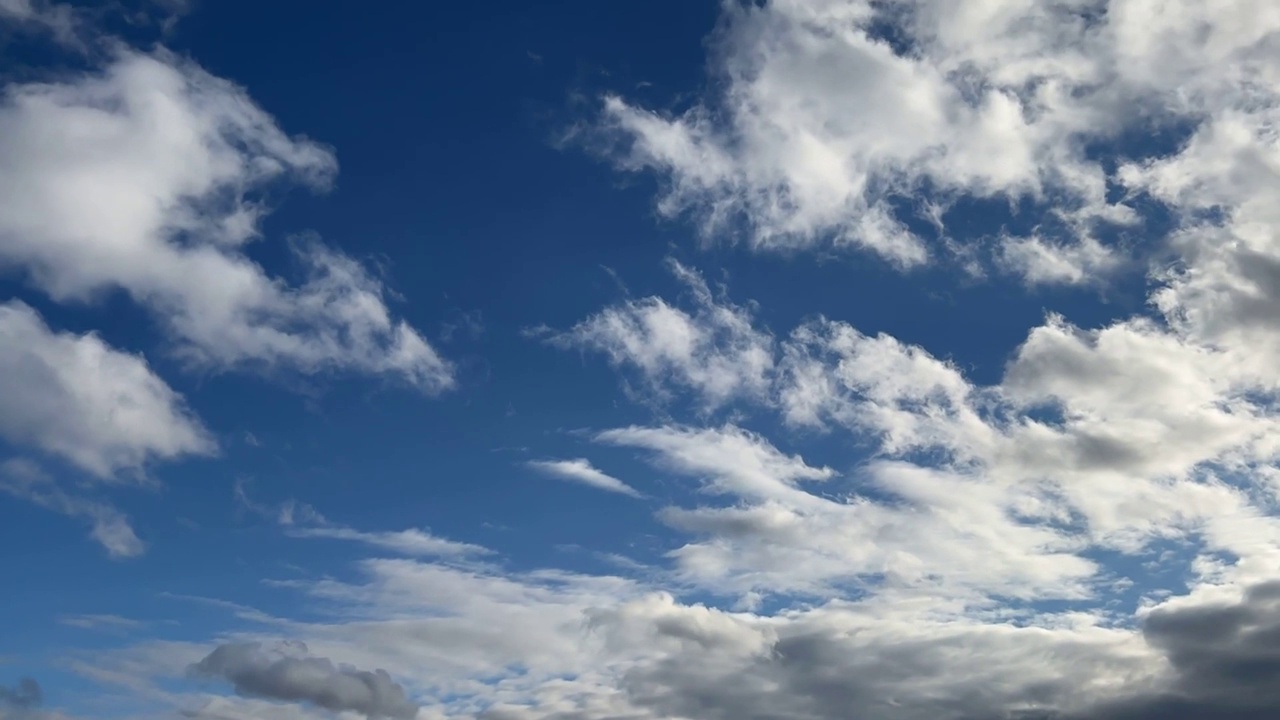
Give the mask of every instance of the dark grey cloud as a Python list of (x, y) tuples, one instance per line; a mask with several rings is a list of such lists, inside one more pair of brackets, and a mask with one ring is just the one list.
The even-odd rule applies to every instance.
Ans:
[(268, 652), (258, 643), (230, 643), (219, 646), (199, 662), (190, 667), (192, 674), (201, 677), (222, 679), (231, 683), (238, 695), (279, 701), (307, 703), (333, 711), (352, 711), (362, 713), (371, 718), (382, 717), (409, 719), (417, 714), (418, 706), (407, 699), (404, 689), (383, 670), (365, 671), (345, 666), (337, 666), (327, 658), (307, 655), (305, 646), (298, 645), (302, 655), (285, 655)]
[(1209, 717), (1215, 720), (1257, 720), (1280, 718), (1280, 579), (1251, 586), (1239, 602), (1168, 608), (1155, 611), (1145, 621), (1143, 632), (1148, 642), (1161, 651), (1177, 674), (1171, 688), (1157, 695), (1133, 698), (1103, 709), (1086, 720), (1198, 720)]

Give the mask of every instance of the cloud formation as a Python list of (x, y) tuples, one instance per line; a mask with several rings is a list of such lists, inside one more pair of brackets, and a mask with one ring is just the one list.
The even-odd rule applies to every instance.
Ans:
[[(1075, 0), (1047, 3), (995, 0), (958, 4), (940, 0), (870, 1), (781, 0), (765, 3), (726, 3), (710, 45), (711, 91), (681, 113), (651, 109), (616, 95), (605, 97), (599, 127), (615, 144), (609, 155), (622, 170), (654, 172), (665, 184), (658, 207), (665, 215), (692, 213), (710, 239), (740, 233), (758, 248), (862, 247), (902, 267), (916, 266), (964, 245), (995, 243), (994, 259), (1033, 282), (1084, 282), (1119, 265), (1126, 249), (1107, 239), (1146, 220), (1135, 200), (1148, 193), (1185, 211), (1237, 199), (1267, 186), (1269, 163), (1243, 163), (1245, 157), (1271, 157), (1276, 149), (1270, 127), (1280, 95), (1271, 55), (1279, 19), (1264, 1), (1239, 3), (1224, 11), (1190, 0), (1167, 5), (1144, 0)], [(1009, 221), (1030, 228), (1015, 236), (997, 226), (976, 239), (951, 227), (975, 201), (996, 214), (1002, 205), (1020, 208)], [(1167, 137), (1178, 138), (1191, 127), (1191, 141), (1170, 156), (1152, 158)], [(1157, 142), (1125, 142), (1144, 134)]]
[(256, 643), (228, 643), (218, 647), (190, 668), (194, 675), (227, 680), (239, 694), (289, 702), (306, 702), (329, 710), (358, 712), (370, 718), (412, 719), (419, 708), (407, 699), (403, 688), (381, 669), (371, 672), (348, 667), (337, 667), (327, 658), (308, 655), (305, 645), (294, 648), (298, 654), (272, 653)]
[(33, 309), (15, 300), (0, 305), (0, 396), (0, 434), (11, 443), (29, 445), (59, 457), (103, 480), (112, 480), (122, 471), (140, 471), (151, 461), (214, 453), (217, 445), (202, 424), (190, 413), (182, 397), (157, 376), (142, 357), (113, 349), (94, 334), (77, 335), (51, 330)]
[[(555, 346), (598, 353), (632, 382), (632, 397), (673, 406), (686, 397), (695, 420), (662, 419), (593, 432), (592, 440), (633, 450), (663, 479), (686, 486), (656, 518), (672, 533), (659, 566), (629, 576), (456, 562), (474, 547), (419, 532), (366, 532), (328, 523), (298, 506), (284, 532), (348, 540), (413, 557), (360, 560), (353, 575), (308, 574), (272, 584), (310, 601), (307, 620), (253, 613), (255, 628), (210, 651), (198, 643), (147, 643), (98, 656), (99, 665), (136, 671), (125, 679), (159, 691), (174, 666), (226, 681), (249, 697), (387, 717), (483, 718), (484, 720), (1252, 720), (1280, 716), (1280, 428), (1274, 358), (1280, 353), (1276, 173), (1280, 22), (1274, 3), (1246, 0), (1226, 8), (1185, 0), (777, 0), (726, 4), (711, 58), (719, 92), (677, 115), (608, 98), (603, 116), (623, 168), (657, 172), (667, 185), (659, 207), (669, 213), (693, 212), (712, 237), (742, 229), (755, 248), (862, 246), (905, 268), (944, 254), (990, 249), (989, 260), (1031, 282), (1083, 283), (1124, 265), (1123, 230), (1151, 233), (1144, 241), (1172, 260), (1150, 271), (1151, 311), (1083, 327), (1068, 317), (1048, 314), (1009, 355), (1003, 372), (979, 384), (946, 356), (827, 316), (774, 331), (694, 270), (671, 262), (686, 294), (680, 299), (628, 298), (545, 336)], [(185, 167), (164, 176), (196, 189), (166, 197), (183, 211), (147, 226), (148, 248), (180, 265), (213, 251), (211, 268), (243, 268), (259, 305), (235, 295), (229, 305), (282, 309), (283, 324), (233, 314), (184, 318), (188, 290), (173, 291), (163, 278), (119, 279), (54, 255), (58, 243), (0, 245), (57, 299), (115, 286), (175, 312), (168, 328), (187, 359), (216, 368), (254, 361), (413, 375), (434, 366), (423, 351), (383, 365), (387, 347), (396, 347), (390, 319), (371, 335), (348, 334), (348, 327), (369, 312), (382, 318), (381, 286), (351, 266), (332, 285), (273, 282), (237, 253), (250, 236), (254, 209), (236, 193), (286, 175), (321, 184), (333, 170), (325, 149), (281, 134), (261, 115), (238, 108), (224, 123), (250, 141), (234, 144), (228, 174), (190, 181)], [(133, 88), (134, 74), (205, 89), (139, 96), (186, 106), (235, 93), (162, 55), (125, 58), (126, 69), (86, 82)], [(1028, 229), (959, 239), (951, 214), (1012, 204), (1034, 220)], [(584, 461), (544, 461), (540, 469), (623, 493), (630, 488)], [(268, 710), (227, 697), (208, 705), (248, 718)], [(370, 282), (359, 311), (325, 300)], [(295, 638), (307, 644), (269, 652), (266, 635)]]
[(588, 460), (579, 458), (567, 460), (537, 460), (526, 462), (527, 466), (547, 475), (611, 492), (640, 498), (640, 493), (622, 481), (606, 474), (593, 466)]
[(192, 367), (216, 370), (239, 368), (358, 372), (396, 377), (430, 394), (453, 386), (452, 368), (411, 325), (392, 316), (382, 280), (360, 262), (316, 241), (296, 240), (289, 246), (302, 276), (297, 284), (270, 275), (244, 253), (268, 207), (261, 191), (286, 180), (323, 190), (338, 171), (332, 151), (314, 142), (288, 136), (240, 88), (162, 50), (150, 55), (121, 49), (103, 69), (48, 82), (8, 85), (0, 111), (0, 265), (17, 271), (56, 302), (86, 302), (118, 289), (151, 311), (174, 342), (174, 351)]
[(638, 373), (645, 395), (666, 396), (668, 383), (697, 391), (705, 409), (714, 410), (739, 397), (759, 396), (768, 390), (768, 374), (772, 368), (773, 338), (755, 329), (748, 309), (718, 301), (700, 273), (672, 260), (667, 267), (692, 296), (693, 312), (682, 310), (657, 297), (631, 300), (593, 315), (567, 331), (548, 335), (550, 343), (565, 348), (578, 348), (603, 353), (615, 367)]

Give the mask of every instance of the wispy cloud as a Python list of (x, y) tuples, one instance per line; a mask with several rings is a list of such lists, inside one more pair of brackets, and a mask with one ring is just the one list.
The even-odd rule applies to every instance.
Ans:
[(611, 492), (638, 498), (643, 495), (626, 483), (603, 472), (593, 466), (588, 460), (579, 458), (563, 460), (532, 460), (525, 463), (529, 467), (550, 476)]
[(91, 537), (102, 546), (113, 559), (125, 559), (139, 556), (145, 552), (146, 546), (135, 532), (127, 516), (107, 502), (68, 492), (61, 487), (36, 464), (20, 459), (10, 459), (0, 463), (0, 491), (58, 513), (88, 521), (91, 526)]

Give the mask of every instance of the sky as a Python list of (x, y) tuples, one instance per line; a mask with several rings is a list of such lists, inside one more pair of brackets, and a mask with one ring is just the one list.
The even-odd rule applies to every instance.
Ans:
[(1280, 6), (1269, 0), (690, 0), (344, 4), (231, 0), (0, 1), (0, 720), (1188, 720), (1280, 717), (1280, 269)]

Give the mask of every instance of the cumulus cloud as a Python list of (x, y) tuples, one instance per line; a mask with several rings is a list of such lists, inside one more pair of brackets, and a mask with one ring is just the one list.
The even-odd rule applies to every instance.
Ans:
[(113, 349), (94, 334), (77, 335), (51, 330), (34, 310), (17, 301), (0, 304), (0, 407), (0, 434), (11, 443), (29, 445), (61, 458), (106, 481), (123, 471), (141, 471), (148, 462), (211, 453), (216, 449), (213, 439), (187, 408), (183, 398), (154, 373), (142, 357)]
[(527, 462), (526, 465), (542, 473), (565, 480), (585, 485), (610, 492), (636, 497), (640, 497), (640, 493), (622, 481), (603, 472), (596, 468), (586, 459), (571, 459), (569, 460), (536, 460)]
[[(1150, 191), (1181, 209), (1268, 187), (1266, 162), (1276, 148), (1270, 128), (1280, 91), (1271, 57), (1280, 21), (1265, 1), (1239, 3), (1224, 11), (1188, 0), (1169, 6), (1144, 0), (1076, 0), (1048, 3), (995, 0), (959, 4), (938, 0), (900, 2), (781, 0), (765, 3), (726, 3), (709, 47), (714, 89), (681, 113), (662, 112), (616, 96), (605, 97), (599, 126), (615, 143), (610, 156), (624, 170), (655, 172), (665, 184), (658, 208), (665, 214), (692, 213), (711, 238), (741, 226), (754, 247), (860, 246), (902, 266), (918, 265), (947, 246), (912, 228), (937, 223), (941, 240), (989, 241), (1001, 246), (995, 258), (1033, 282), (1083, 283), (1116, 266), (1125, 248), (1098, 238), (1146, 219), (1133, 198)], [(987, 238), (962, 237), (951, 230), (948, 211), (970, 201), (1022, 206), (1020, 221), (1037, 230), (1014, 237), (992, 228)], [(1176, 135), (1189, 126), (1195, 139), (1172, 159), (1148, 160), (1145, 145), (1127, 165), (1125, 137)], [(924, 210), (903, 209), (922, 194), (932, 199)], [(1127, 197), (1108, 195), (1108, 184), (1131, 190)]]
[(162, 50), (150, 55), (119, 49), (103, 69), (43, 83), (13, 84), (5, 89), (0, 118), (0, 261), (57, 302), (84, 302), (119, 289), (150, 310), (174, 341), (175, 352), (193, 367), (213, 369), (245, 368), (359, 372), (397, 377), (430, 394), (453, 385), (452, 367), (408, 324), (392, 315), (382, 280), (362, 263), (316, 241), (295, 241), (289, 246), (302, 276), (297, 284), (270, 275), (245, 254), (246, 244), (258, 237), (258, 221), (268, 210), (261, 191), (282, 180), (324, 189), (338, 170), (330, 149), (303, 138), (291, 138), (238, 87)]
[(690, 313), (654, 296), (604, 309), (565, 332), (547, 335), (550, 342), (564, 348), (579, 348), (603, 353), (615, 366), (638, 373), (644, 391), (666, 397), (670, 385), (696, 392), (705, 410), (713, 410), (736, 398), (757, 396), (767, 391), (773, 355), (773, 337), (753, 327), (750, 310), (717, 299), (701, 274), (673, 260), (667, 266), (692, 296), (693, 309)]
[[(697, 400), (700, 424), (663, 421), (596, 431), (594, 442), (635, 450), (653, 469), (695, 489), (657, 512), (658, 519), (677, 534), (665, 568), (635, 578), (401, 558), (361, 560), (355, 578), (304, 578), (275, 583), (316, 602), (318, 617), (305, 621), (265, 618), (312, 651), (270, 654), (247, 633), (201, 660), (245, 694), (369, 713), (349, 700), (374, 686), (343, 677), (322, 697), (315, 679), (345, 672), (323, 658), (388, 669), (431, 717), (497, 720), (652, 720), (681, 717), (763, 720), (1052, 720), (1259, 719), (1280, 714), (1277, 674), (1280, 460), (1276, 408), (1277, 302), (1276, 123), (1280, 10), (1260, 0), (1219, 8), (1191, 0), (937, 1), (779, 0), (729, 4), (711, 47), (720, 93), (675, 116), (609, 98), (604, 116), (623, 168), (657, 171), (666, 183), (661, 209), (696, 214), (711, 235), (742, 227), (756, 248), (861, 245), (906, 268), (959, 243), (947, 222), (971, 202), (1029, 207), (1035, 228), (1022, 235), (996, 233), (995, 261), (1033, 282), (1083, 283), (1124, 263), (1113, 226), (1157, 227), (1144, 208), (1159, 207), (1173, 228), (1162, 250), (1174, 261), (1152, 271), (1152, 312), (1085, 327), (1054, 314), (1029, 330), (995, 381), (978, 384), (957, 364), (912, 343), (818, 316), (776, 335), (686, 266), (671, 264), (692, 302), (630, 298), (546, 339), (561, 347), (598, 352), (659, 402), (687, 392)], [(101, 657), (163, 677), (180, 648), (157, 643)], [(404, 540), (297, 517), (295, 525), (385, 548)], [(900, 201), (924, 194), (943, 243), (922, 236)], [(771, 412), (781, 424), (706, 421), (711, 410)], [(1145, 131), (1152, 147), (1124, 140)]]
[(418, 707), (407, 699), (403, 688), (381, 669), (371, 672), (348, 667), (336, 667), (328, 658), (309, 656), (305, 646), (297, 646), (298, 655), (272, 653), (256, 643), (229, 643), (218, 647), (190, 668), (194, 675), (227, 680), (239, 694), (283, 701), (305, 702), (334, 711), (351, 711), (361, 713), (370, 718), (382, 717), (408, 719), (415, 717)]

